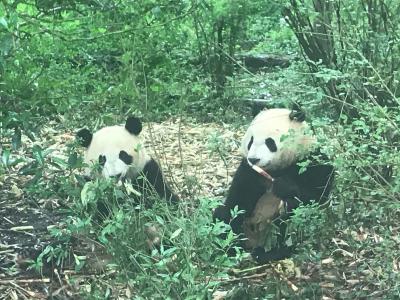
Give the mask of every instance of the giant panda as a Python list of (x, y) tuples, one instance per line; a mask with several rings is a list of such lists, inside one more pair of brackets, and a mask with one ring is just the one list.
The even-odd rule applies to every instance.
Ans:
[[(292, 247), (287, 247), (284, 238), (285, 224), (279, 217), (275, 222), (281, 233), (278, 237), (277, 246), (269, 251), (264, 250), (264, 245), (266, 234), (273, 220), (282, 215), (284, 211), (289, 212), (298, 207), (301, 203), (308, 204), (312, 199), (321, 203), (327, 200), (333, 180), (333, 167), (328, 162), (320, 163), (314, 162), (313, 155), (319, 152), (316, 146), (316, 140), (305, 120), (305, 115), (303, 111), (277, 108), (261, 111), (250, 124), (242, 140), (241, 147), (242, 160), (235, 174), (223, 205), (216, 208), (213, 215), (214, 220), (218, 219), (230, 225), (234, 233), (245, 236), (244, 241), (241, 246), (252, 251), (253, 257), (260, 263), (282, 259), (290, 255), (293, 249)], [(245, 212), (232, 219), (231, 210), (236, 206)], [(304, 172), (299, 165), (306, 160), (310, 160), (313, 162)]]
[(77, 132), (77, 137), (82, 146), (86, 148), (84, 155), (84, 161), (87, 166), (85, 173), (90, 175), (94, 164), (100, 165), (101, 169), (101, 175), (107, 178), (112, 177), (123, 180), (130, 180), (136, 187), (141, 189), (142, 195), (148, 195), (149, 189), (156, 191), (158, 195), (173, 204), (178, 202), (178, 197), (174, 194), (166, 183), (159, 165), (147, 152), (140, 136), (142, 129), (142, 124), (139, 118), (131, 116), (127, 118), (125, 125), (121, 126), (117, 125), (104, 127), (92, 134), (88, 129), (82, 129)]

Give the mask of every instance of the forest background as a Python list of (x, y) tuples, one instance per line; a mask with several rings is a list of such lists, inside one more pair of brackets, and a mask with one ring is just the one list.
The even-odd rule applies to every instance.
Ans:
[[(99, 1), (3, 0), (0, 4), (0, 182), (1, 194), (0, 268), (0, 283), (8, 295), (42, 295), (51, 291), (64, 296), (101, 299), (122, 297), (188, 299), (215, 298), (222, 294), (226, 299), (281, 299), (377, 298), (394, 299), (400, 298), (399, 177), (399, 126), (400, 2), (385, 0), (289, 0), (285, 1), (207, 0), (111, 0)], [(224, 182), (222, 190), (207, 195), (195, 192), (202, 183), (196, 176), (183, 176), (175, 186), (184, 199), (179, 210), (172, 212), (161, 205), (135, 215), (124, 204), (106, 225), (93, 224), (89, 204), (102, 198), (129, 199), (129, 195), (117, 186), (99, 180), (86, 189), (78, 176), (82, 166), (81, 153), (70, 138), (78, 128), (87, 127), (94, 129), (124, 121), (127, 115), (135, 114), (151, 124), (169, 124), (179, 133), (159, 147), (174, 148), (164, 163), (179, 160), (175, 167), (185, 168), (184, 160), (175, 143), (180, 133), (202, 127), (217, 128), (204, 137), (208, 152), (228, 169), (236, 166), (230, 159), (255, 107), (290, 107), (294, 103), (301, 105), (318, 136), (323, 152), (331, 158), (336, 169), (335, 186), (329, 207), (323, 209), (313, 206), (298, 209), (290, 222), (290, 236), (301, 244), (297, 253), (287, 261), (262, 267), (252, 267), (245, 253), (227, 258), (217, 237), (222, 225), (217, 228), (211, 224), (211, 211), (221, 199), (229, 184)], [(143, 241), (142, 225), (150, 220), (164, 229), (164, 241), (174, 244), (155, 259), (138, 246), (139, 240)], [(107, 261), (102, 272), (85, 272), (93, 245), (100, 248)], [(18, 260), (22, 248), (29, 252), (28, 271)], [(34, 283), (21, 281), (27, 276), (43, 280)], [(31, 210), (46, 218), (28, 219)], [(25, 219), (23, 234), (15, 228)], [(45, 268), (59, 270), (56, 276)], [(214, 171), (214, 164), (204, 165)], [(224, 131), (233, 133), (227, 139)], [(74, 270), (73, 276), (64, 270)]]

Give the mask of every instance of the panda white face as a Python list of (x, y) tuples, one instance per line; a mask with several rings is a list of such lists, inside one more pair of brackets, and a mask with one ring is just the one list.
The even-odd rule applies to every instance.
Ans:
[(241, 148), (243, 157), (247, 158), (249, 163), (260, 167), (267, 171), (270, 170), (281, 169), (291, 164), (297, 160), (307, 152), (314, 142), (314, 138), (307, 134), (307, 124), (291, 118), (291, 111), (287, 109), (270, 109), (259, 113), (250, 125), (243, 139)]
[(142, 126), (139, 120), (135, 118), (129, 118), (125, 126), (111, 126), (105, 127), (99, 130), (92, 135), (86, 128), (78, 132), (78, 137), (81, 138), (83, 146), (87, 147), (85, 153), (84, 160), (88, 167), (85, 171), (86, 175), (90, 175), (93, 169), (93, 165), (100, 165), (101, 175), (107, 178), (111, 177), (122, 178), (135, 178), (144, 167), (146, 163), (150, 158), (146, 153), (139, 136)]
[[(118, 151), (120, 152), (116, 151), (111, 151), (107, 153), (101, 154), (99, 155), (98, 162), (102, 169), (101, 171), (103, 176), (107, 178), (110, 177), (122, 178), (126, 177), (130, 170), (134, 170), (133, 160), (133, 156), (127, 153), (126, 151), (122, 150)], [(129, 174), (134, 177), (140, 170), (138, 171), (133, 171), (133, 174)]]
[(95, 133), (93, 135), (92, 141), (85, 154), (85, 162), (90, 165), (97, 163), (102, 167), (102, 175), (107, 178), (110, 177), (135, 177), (144, 167), (145, 163), (147, 160), (147, 156), (142, 146), (142, 142), (138, 136), (131, 134), (122, 126), (109, 126), (101, 129)]
[[(127, 172), (129, 168), (129, 162), (126, 162), (122, 160), (117, 156), (115, 152), (114, 153), (106, 154), (100, 154), (99, 157), (99, 163), (102, 167), (102, 175), (107, 178), (110, 177), (125, 177)], [(125, 153), (127, 152), (121, 151), (121, 153)], [(132, 158), (129, 159), (132, 160)]]
[(277, 153), (278, 149), (275, 139), (271, 137), (267, 137), (266, 139), (258, 137), (257, 135), (252, 135), (248, 143), (247, 148), (248, 151), (247, 156), (249, 163), (263, 167), (268, 167), (274, 159)]

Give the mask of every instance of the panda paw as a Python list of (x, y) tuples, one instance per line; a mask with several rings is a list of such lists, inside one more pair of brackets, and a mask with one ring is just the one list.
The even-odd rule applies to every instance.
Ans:
[(293, 251), (294, 250), (289, 247), (278, 248), (267, 251), (262, 247), (256, 247), (252, 252), (251, 254), (253, 258), (256, 262), (260, 264), (264, 264), (273, 261), (281, 260), (289, 257)]
[(224, 205), (220, 205), (214, 210), (213, 217), (213, 221), (219, 220), (224, 222), (227, 224), (229, 224), (231, 217), (230, 209), (226, 206)]

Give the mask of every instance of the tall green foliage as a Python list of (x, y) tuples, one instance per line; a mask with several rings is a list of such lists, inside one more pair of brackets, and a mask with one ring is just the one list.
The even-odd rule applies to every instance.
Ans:
[(368, 101), (371, 105), (392, 106), (398, 106), (397, 93), (397, 84), (399, 77), (397, 70), (400, 63), (399, 32), (399, 16), (400, 4), (395, 1), (333, 1), (325, 0), (303, 1), (291, 0), (283, 10), (283, 14), (297, 37), (314, 77), (334, 103), (339, 112), (342, 108), (352, 112), (351, 105), (357, 100)]
[[(294, 32), (302, 48), (313, 79), (318, 86), (325, 91), (326, 99), (335, 109), (340, 119), (346, 126), (343, 130), (350, 129), (341, 138), (352, 141), (354, 147), (341, 148), (345, 155), (356, 157), (364, 157), (365, 161), (371, 159), (365, 172), (374, 178), (381, 177), (377, 182), (382, 183), (392, 179), (392, 169), (397, 163), (395, 156), (387, 155), (393, 147), (398, 148), (399, 137), (397, 133), (399, 125), (398, 121), (399, 107), (397, 84), (400, 78), (396, 69), (400, 62), (400, 55), (398, 43), (398, 35), (400, 31), (397, 12), (400, 8), (398, 2), (370, 1), (363, 2), (357, 1), (329, 1), (325, 0), (303, 1), (291, 0), (283, 10), (283, 14)], [(352, 150), (359, 151), (355, 154)]]
[(158, 115), (193, 106), (209, 109), (209, 99), (223, 98), (226, 78), (233, 75), (234, 57), (239, 41), (243, 39), (249, 15), (257, 7), (242, 0), (232, 1), (149, 1), (137, 1), (75, 2), (27, 1), (3, 1), (0, 5), (0, 47), (1, 97), (8, 109), (2, 112), (9, 118), (9, 112), (27, 112), (34, 115), (40, 114), (73, 113), (82, 109), (105, 109), (123, 112), (133, 109)]
[[(332, 131), (321, 140), (325, 152), (334, 158), (337, 169), (336, 184), (336, 199), (334, 203), (338, 213), (338, 219), (343, 230), (354, 232), (365, 226), (369, 228), (376, 228), (375, 234), (382, 237), (382, 243), (370, 243), (368, 239), (355, 242), (344, 233), (344, 238), (349, 241), (350, 249), (356, 251), (361, 248), (368, 249), (376, 256), (364, 264), (356, 264), (360, 272), (379, 266), (380, 273), (372, 273), (369, 279), (379, 283), (379, 290), (386, 289), (391, 292), (385, 293), (386, 298), (397, 298), (399, 293), (398, 279), (397, 275), (390, 279), (393, 272), (390, 262), (398, 255), (398, 242), (391, 243), (393, 220), (398, 217), (400, 183), (398, 167), (400, 163), (398, 152), (400, 145), (399, 133), (400, 119), (400, 106), (398, 89), (399, 75), (397, 70), (400, 63), (399, 34), (399, 17), (400, 5), (398, 1), (337, 1), (321, 0), (305, 1), (289, 0), (283, 10), (283, 15), (296, 36), (308, 67), (311, 80), (325, 94), (320, 103), (333, 109), (335, 122), (332, 123)], [(365, 297), (368, 293), (357, 288), (352, 292), (352, 296)], [(321, 123), (319, 119), (315, 124), (317, 129)], [(308, 101), (303, 100), (305, 107)], [(385, 259), (379, 261), (378, 256)]]

